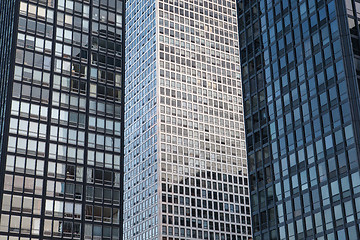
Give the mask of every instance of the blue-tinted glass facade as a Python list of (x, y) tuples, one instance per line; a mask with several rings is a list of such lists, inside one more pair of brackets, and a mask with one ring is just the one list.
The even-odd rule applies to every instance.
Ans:
[[(360, 181), (358, 151), (359, 88), (356, 71), (359, 41), (358, 34), (357, 11), (359, 3), (355, 1), (316, 0), (290, 1), (261, 1), (238, 1), (239, 34), (244, 100), (253, 229), (254, 239), (359, 239), (360, 200), (359, 193)], [(351, 15), (348, 23), (347, 14)]]
[(126, 40), (125, 95), (125, 147), (124, 152), (125, 156), (124, 167), (124, 239), (158, 239), (158, 190), (157, 135), (156, 76), (156, 17), (155, 1), (143, 0), (126, 1)]
[[(2, 1), (0, 4), (0, 23), (2, 27), (0, 29), (0, 56), (2, 56), (2, 59), (0, 63), (0, 103), (1, 107), (0, 116), (0, 136), (4, 134), (5, 121), (6, 115), (6, 111), (8, 107), (7, 95), (8, 95), (8, 84), (10, 76), (11, 70), (11, 65), (13, 57), (13, 53), (14, 49), (13, 44), (14, 37), (12, 33), (15, 29), (16, 13), (15, 15), (16, 1), (14, 0), (7, 1)], [(3, 152), (3, 146), (4, 139), (0, 138), (0, 159)]]

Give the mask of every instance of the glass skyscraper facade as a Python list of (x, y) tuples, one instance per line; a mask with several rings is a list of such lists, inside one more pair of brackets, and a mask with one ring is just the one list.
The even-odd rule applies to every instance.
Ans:
[(122, 98), (124, 31), (123, 25), (124, 5), (122, 0), (85, 0), (81, 1), (65, 0), (7, 0), (0, 3), (1, 61), (0, 65), (1, 87), (1, 168), (0, 181), (1, 187), (0, 240), (59, 239), (120, 239), (122, 235), (121, 213), (122, 203), (122, 123), (123, 115)]
[(240, 47), (247, 145), (253, 230), (253, 239), (359, 239), (360, 202), (359, 147), (359, 51), (359, 31), (360, 3), (356, 1), (318, 0), (247, 1), (237, 0), (238, 8)]
[(247, 171), (246, 151), (241, 82), (236, 4), (234, 0), (129, 0), (126, 3), (126, 50), (125, 109), (124, 210), (124, 239), (217, 239), (221, 240), (250, 239), (251, 231), (250, 206)]
[[(0, 64), (0, 102), (1, 106), (0, 113), (0, 136), (2, 136), (5, 129), (6, 115), (6, 111), (9, 105), (7, 97), (8, 93), (8, 80), (11, 73), (11, 55), (14, 50), (13, 44), (14, 38), (12, 32), (14, 28), (15, 20), (15, 9), (16, 1), (14, 0), (12, 1), (2, 1), (0, 4), (0, 23), (2, 27), (0, 29), (0, 55), (2, 58)], [(4, 138), (0, 137), (0, 155), (4, 148)]]

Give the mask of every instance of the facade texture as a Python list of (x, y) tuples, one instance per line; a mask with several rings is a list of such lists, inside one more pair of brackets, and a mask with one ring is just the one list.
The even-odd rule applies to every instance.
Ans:
[[(14, 46), (13, 48), (14, 37), (12, 33), (15, 29), (15, 12), (16, 0), (10, 1), (2, 1), (0, 4), (0, 26), (2, 26), (0, 29), (0, 56), (2, 56), (0, 63), (0, 106), (2, 106), (0, 110), (0, 136), (4, 135), (4, 131), (6, 119), (6, 112), (9, 106), (7, 97), (8, 93), (9, 85), (8, 80), (11, 74), (12, 57), (14, 54)], [(4, 138), (0, 137), (0, 157), (2, 151), (5, 150), (4, 142)]]
[(245, 133), (244, 129), (236, 4), (236, 0), (209, 1), (211, 0), (128, 0), (126, 4), (126, 47), (125, 118), (124, 239), (249, 239), (251, 235), (250, 207), (247, 172)]
[(238, 1), (239, 32), (243, 87), (252, 215), (254, 239), (359, 239), (360, 200), (359, 149), (359, 86), (358, 82), (359, 66), (359, 23), (360, 3), (356, 1), (318, 0), (296, 0), (270, 1), (261, 0), (257, 1)]
[[(122, 55), (124, 30), (122, 26), (124, 3), (119, 0), (86, 0), (82, 1), (62, 0), (29, 0), (9, 1), (0, 2), (1, 24), (1, 88), (1, 143), (2, 141), (0, 184), (1, 194), (0, 239), (103, 239), (120, 239), (122, 230), (121, 217), (122, 168), (121, 151), (122, 127), (122, 70), (123, 66)], [(13, 62), (9, 64), (5, 54)]]

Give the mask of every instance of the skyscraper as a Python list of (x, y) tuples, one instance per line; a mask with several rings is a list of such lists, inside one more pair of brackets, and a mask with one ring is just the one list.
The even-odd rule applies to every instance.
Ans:
[(358, 20), (360, 9), (359, 1), (320, 0), (246, 1), (238, 0), (240, 50), (244, 99), (252, 216), (254, 239), (359, 239), (360, 200), (359, 149), (359, 53), (359, 39)]
[(0, 27), (1, 127), (0, 215), (0, 239), (86, 239), (119, 239), (121, 235), (122, 150), (122, 95), (123, 67), (124, 63), (122, 59), (124, 34), (123, 21), (124, 5), (122, 0), (7, 0), (0, 2)]
[(124, 220), (124, 239), (249, 239), (251, 235), (251, 225), (244, 126), (237, 24), (236, 0), (127, 0), (126, 5), (126, 60), (125, 101)]

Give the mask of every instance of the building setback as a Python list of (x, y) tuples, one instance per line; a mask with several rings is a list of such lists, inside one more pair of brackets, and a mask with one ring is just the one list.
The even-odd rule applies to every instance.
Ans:
[(125, 94), (124, 225), (124, 239), (251, 239), (251, 226), (244, 125), (237, 24), (236, 0), (214, 1), (210, 0), (129, 0), (126, 3), (126, 65)]
[(253, 234), (254, 240), (263, 239), (359, 239), (360, 200), (359, 149), (359, 54), (359, 38), (358, 21), (360, 6), (356, 1), (321, 0), (245, 1), (238, 0), (239, 31), (246, 132), (250, 186)]
[(124, 34), (123, 21), (124, 5), (122, 0), (6, 0), (0, 2), (0, 51), (1, 55), (0, 68), (1, 131), (0, 212), (0, 240), (57, 239), (120, 239), (122, 235), (122, 133), (122, 101), (123, 62), (122, 58)]

